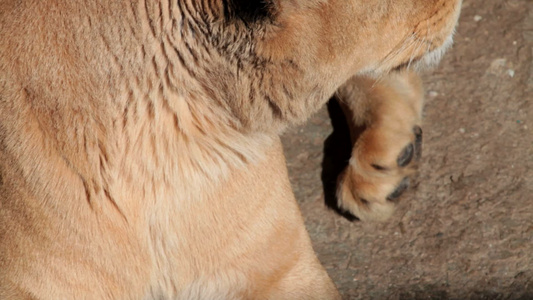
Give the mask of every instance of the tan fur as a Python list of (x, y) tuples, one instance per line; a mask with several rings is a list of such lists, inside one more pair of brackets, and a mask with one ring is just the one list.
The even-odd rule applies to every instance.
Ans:
[[(450, 40), (459, 12), (460, 0), (314, 0), (274, 0), (269, 8), (269, 15), (250, 19), (223, 6), (230, 2), (218, 0), (132, 1), (0, 0), (0, 299), (336, 299), (340, 296), (314, 254), (289, 183), (278, 134), (289, 124), (302, 121), (319, 108), (351, 76), (380, 76), (377, 86), (359, 77), (343, 86), (360, 85), (366, 100), (350, 102), (351, 94), (341, 89), (355, 122), (377, 127), (354, 145), (354, 156), (340, 184), (343, 207), (364, 218), (369, 213), (356, 204), (363, 195), (376, 206), (385, 203), (383, 198), (406, 172), (392, 167), (391, 173), (381, 177), (361, 171), (370, 163), (388, 164), (413, 137), (405, 132), (420, 121), (421, 95), (403, 75), (386, 74), (401, 64), (436, 60)], [(362, 187), (357, 183), (373, 181), (372, 188)], [(398, 137), (390, 130), (400, 121)], [(396, 98), (415, 99), (404, 103)]]
[[(342, 106), (349, 120), (350, 130), (354, 145), (349, 165), (340, 176), (339, 180), (338, 193), (339, 206), (352, 213), (363, 220), (385, 220), (393, 213), (395, 202), (386, 199), (396, 188), (404, 178), (413, 173), (415, 165), (414, 161), (405, 167), (398, 166), (397, 161), (398, 156), (407, 145), (416, 143), (415, 127), (421, 127), (421, 117), (423, 94), (420, 78), (413, 72), (407, 71), (402, 71), (385, 75), (378, 80), (363, 76), (355, 77), (350, 80), (338, 90), (337, 95), (342, 102)], [(355, 136), (355, 132), (361, 127), (365, 128), (359, 136)]]

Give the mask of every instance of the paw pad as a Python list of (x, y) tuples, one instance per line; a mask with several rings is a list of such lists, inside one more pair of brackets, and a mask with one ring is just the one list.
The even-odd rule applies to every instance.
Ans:
[(392, 201), (396, 200), (396, 199), (402, 195), (404, 191), (408, 188), (410, 181), (408, 177), (406, 177), (402, 179), (402, 180), (395, 190), (387, 197), (387, 200)]
[(403, 167), (407, 166), (412, 160), (415, 152), (414, 145), (411, 143), (405, 147), (400, 154), (397, 159), (397, 162), (398, 166)]

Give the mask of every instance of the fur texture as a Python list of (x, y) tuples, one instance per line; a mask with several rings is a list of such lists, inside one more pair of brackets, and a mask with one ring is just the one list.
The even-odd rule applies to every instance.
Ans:
[[(339, 297), (331, 280), (315, 256), (289, 184), (278, 134), (288, 125), (301, 122), (318, 109), (340, 86), (351, 122), (376, 128), (353, 146), (355, 154), (339, 185), (340, 205), (361, 217), (378, 218), (391, 212), (373, 208), (389, 206), (386, 197), (407, 173), (387, 164), (413, 139), (412, 126), (419, 124), (421, 101), (414, 74), (388, 71), (413, 62), (432, 61), (449, 41), (459, 13), (460, 0), (283, 0), (140, 0), (70, 1), (0, 0), (0, 299), (335, 299)], [(377, 163), (391, 171), (382, 177), (361, 171)], [(363, 74), (383, 79), (376, 90), (366, 79), (348, 79)], [(353, 99), (349, 86), (361, 85), (365, 101)], [(398, 122), (401, 137), (391, 137), (390, 127)], [(401, 104), (394, 102), (399, 98), (414, 99)], [(398, 105), (399, 112), (391, 111), (388, 105)]]

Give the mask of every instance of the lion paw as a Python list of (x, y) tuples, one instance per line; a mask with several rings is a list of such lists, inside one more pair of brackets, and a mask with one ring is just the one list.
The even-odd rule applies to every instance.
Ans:
[(339, 177), (339, 182), (337, 195), (339, 207), (350, 212), (362, 220), (384, 220), (390, 217), (399, 198), (409, 186), (410, 182), (409, 176), (415, 172), (421, 153), (422, 139), (422, 131), (419, 126), (415, 126), (408, 141), (404, 141), (401, 145), (406, 145), (401, 147), (387, 145), (387, 142), (395, 144), (401, 140), (406, 140), (408, 136), (400, 136), (391, 141), (379, 139), (383, 134), (379, 129), (371, 130), (363, 133), (355, 146), (349, 164)]
[(409, 185), (409, 176), (415, 172), (421, 154), (422, 132), (420, 125), (422, 105), (422, 88), (419, 79), (415, 73), (408, 73), (391, 74), (379, 81), (362, 78), (357, 78), (349, 82), (339, 90), (338, 94), (343, 103), (342, 107), (349, 124), (353, 144), (351, 157), (348, 165), (339, 176), (337, 190), (337, 201), (340, 208), (351, 213), (362, 220), (385, 220), (391, 215), (399, 198)]

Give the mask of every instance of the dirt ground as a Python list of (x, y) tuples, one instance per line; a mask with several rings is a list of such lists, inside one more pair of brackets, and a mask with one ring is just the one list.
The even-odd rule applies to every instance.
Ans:
[(329, 148), (344, 145), (333, 132), (326, 107), (303, 126), (289, 130), (283, 137), (292, 183), (319, 258), (346, 299), (533, 299), (533, 0), (465, 0), (454, 46), (437, 69), (425, 74), (426, 104), (424, 115), (424, 140), (421, 166), (412, 186), (404, 195), (393, 218), (384, 224), (349, 221), (325, 206), (330, 190), (325, 167), (343, 157)]

